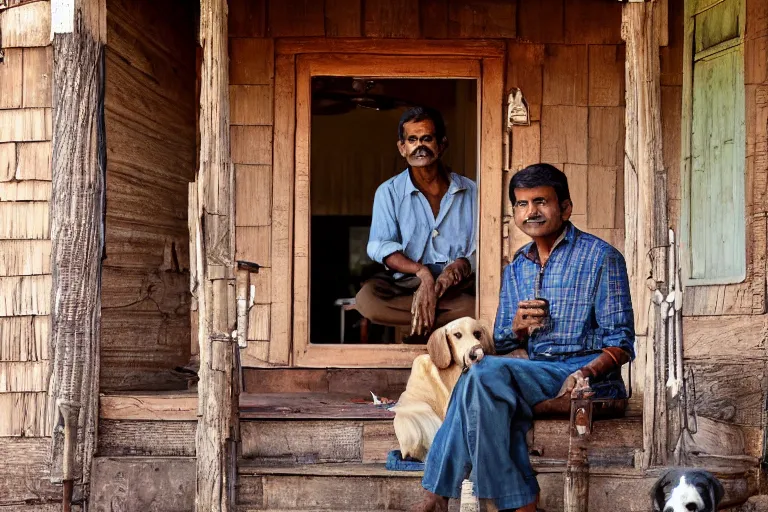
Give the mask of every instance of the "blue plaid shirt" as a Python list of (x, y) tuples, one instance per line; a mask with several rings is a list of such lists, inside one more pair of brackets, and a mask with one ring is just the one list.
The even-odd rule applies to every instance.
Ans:
[(620, 347), (634, 358), (634, 319), (625, 260), (619, 251), (599, 238), (579, 230), (568, 221), (563, 235), (543, 267), (539, 264), (535, 244), (531, 242), (517, 252), (512, 262), (504, 269), (499, 306), (495, 323), (494, 336), (497, 352), (504, 354), (522, 346), (524, 342), (516, 338), (512, 330), (512, 324), (520, 301), (541, 298), (549, 300), (549, 318), (546, 326), (535, 331), (526, 343), (530, 359), (557, 359), (600, 352), (604, 347)]

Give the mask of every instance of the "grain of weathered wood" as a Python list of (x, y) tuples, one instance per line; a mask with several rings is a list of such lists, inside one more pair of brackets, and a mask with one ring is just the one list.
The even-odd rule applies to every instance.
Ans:
[(32, 108), (28, 109), (20, 109), (0, 110), (0, 142), (42, 141), (51, 139), (51, 109), (47, 108)]
[(35, 2), (0, 11), (0, 48), (40, 47), (49, 45), (51, 38), (51, 10), (49, 2)]
[(541, 132), (541, 157), (544, 162), (557, 162), (583, 164), (587, 163), (588, 134), (587, 130), (588, 122), (588, 108), (572, 106), (550, 106), (544, 105), (542, 109)]
[(118, 394), (101, 394), (100, 399), (100, 406), (99, 417), (103, 420), (143, 420), (166, 421), (193, 421), (197, 419), (197, 406), (198, 398), (196, 393), (168, 392), (147, 393), (133, 392)]
[[(681, 198), (680, 167), (681, 135), (681, 128), (682, 88), (678, 86), (661, 86), (662, 121), (662, 131), (664, 139), (663, 152), (663, 158), (664, 166), (667, 170), (667, 195), (670, 200)], [(673, 225), (680, 221), (679, 217), (669, 215), (670, 221)]]
[[(261, 268), (258, 273), (250, 273), (249, 304), (252, 300), (254, 304), (271, 304), (271, 277), (272, 275), (271, 268)], [(271, 243), (268, 239), (266, 243)]]
[(47, 391), (48, 385), (48, 379), (50, 366), (49, 361), (26, 361), (4, 362), (0, 361), (0, 393), (23, 392), (43, 392)]
[(35, 48), (25, 48), (23, 51), (23, 107), (52, 107), (51, 89), (53, 75), (52, 77), (53, 54), (51, 46)]
[[(759, 314), (748, 316), (712, 316), (684, 317), (683, 329), (685, 334), (683, 349), (686, 357), (691, 359), (734, 360), (762, 360), (766, 359), (765, 346), (765, 341), (768, 336), (768, 320)], [(713, 340), (723, 340), (714, 344)]]
[(228, 20), (229, 26), (228, 31), (229, 37), (247, 38), (248, 37), (264, 37), (266, 34), (266, 12), (267, 0), (231, 0), (228, 4)]
[(34, 315), (46, 315), (50, 314), (51, 288), (51, 275), (37, 275), (33, 276), (0, 277), (0, 317)]
[(270, 313), (271, 307), (267, 304), (256, 304), (249, 309), (248, 316), (248, 324), (247, 339), (250, 340), (269, 341), (270, 325)]
[(372, 402), (360, 403), (360, 399), (350, 394), (326, 393), (283, 393), (269, 394), (242, 394), (240, 400), (240, 417), (246, 419), (276, 420), (281, 419), (301, 420), (310, 419), (390, 419), (394, 418), (394, 413), (382, 407), (374, 406)]
[(326, 37), (360, 37), (362, 34), (361, 28), (362, 22), (362, 0), (325, 0), (325, 33)]
[(390, 451), (399, 447), (397, 439), (395, 435), (393, 422), (388, 421), (371, 421), (363, 423), (362, 454), (362, 463), (381, 463), (386, 462), (387, 456)]
[(325, 35), (324, 22), (324, 3), (311, 0), (296, 0), (288, 2), (269, 2), (269, 35), (274, 38), (283, 37), (321, 36)]
[(4, 83), (0, 91), (0, 108), (6, 109), (22, 107), (23, 82), (23, 49), (6, 49), (3, 58), (0, 62), (0, 82)]
[(272, 125), (273, 120), (272, 109), (273, 105), (272, 92), (273, 90), (271, 85), (232, 85), (230, 88), (230, 120), (232, 125)]
[[(399, 39), (387, 40), (371, 38), (328, 38), (324, 40), (315, 38), (290, 38), (275, 41), (275, 51), (279, 54), (289, 55), (319, 53), (365, 54), (385, 55), (414, 55), (413, 41)], [(466, 40), (452, 39), (450, 40), (423, 40), (419, 41), (418, 55), (423, 56), (437, 55), (459, 57), (505, 57), (505, 42), (496, 40)]]
[(766, 390), (765, 375), (766, 368), (763, 362), (736, 364), (713, 362), (688, 361), (687, 364), (693, 371), (695, 387), (695, 414), (713, 419), (746, 426), (761, 426), (763, 397)]
[[(530, 126), (513, 126), (512, 133), (511, 168), (513, 172), (521, 169), (527, 166), (541, 161), (541, 124), (538, 122), (532, 122)], [(503, 191), (506, 196), (507, 191)]]
[(270, 165), (272, 162), (272, 138), (273, 132), (271, 126), (231, 126), (231, 142), (232, 162), (236, 164), (253, 164)]
[(0, 393), (0, 437), (42, 437), (51, 435), (52, 427), (50, 420), (52, 416), (49, 410), (47, 392), (24, 392), (20, 393)]
[[(253, 165), (239, 164), (235, 166), (236, 182), (236, 226), (267, 226), (271, 224), (272, 204), (271, 198), (272, 194), (272, 167), (267, 165)], [(271, 244), (269, 238), (259, 240), (259, 243)]]
[(274, 77), (274, 44), (272, 39), (258, 38), (232, 38), (229, 43), (229, 85), (269, 85)]
[(47, 181), (24, 181), (22, 182), (0, 182), (0, 201), (20, 202), (33, 201), (48, 201), (51, 196), (51, 182)]
[(94, 510), (101, 512), (116, 510), (161, 510), (171, 512), (180, 512), (194, 509), (195, 485), (195, 459), (183, 457), (131, 457), (127, 458), (97, 457), (94, 461), (94, 477), (92, 486), (90, 503)]
[(564, 0), (540, 0), (535, 2), (524, 1), (518, 4), (518, 37), (523, 40), (539, 43), (563, 43), (565, 39), (564, 30)]
[(50, 329), (49, 316), (14, 316), (0, 318), (0, 361), (37, 361), (49, 359), (48, 337)]
[(49, 206), (47, 202), (17, 203), (4, 202), (0, 204), (0, 240), (5, 239), (32, 240), (46, 239), (50, 237), (49, 220)]
[(507, 72), (505, 87), (507, 91), (514, 87), (520, 89), (529, 106), (529, 113), (532, 121), (541, 120), (541, 107), (543, 91), (543, 85), (544, 45), (534, 44), (524, 44), (508, 41)]
[[(47, 499), (55, 500), (61, 498), (61, 488), (50, 482), (47, 464), (49, 455), (50, 443), (50, 438), (44, 437), (37, 438), (0, 438), (0, 451), (3, 455), (0, 465), (1, 476), (0, 481), (0, 510), (19, 512), (25, 511), (46, 512), (56, 512), (61, 509), (61, 504), (56, 504), (57, 510), (50, 510), (40, 502)], [(28, 501), (35, 503), (26, 508), (21, 504)]]
[(517, 7), (514, 3), (495, 0), (469, 0), (462, 2), (449, 2), (449, 37), (464, 38), (513, 38), (516, 34), (516, 21)]
[(364, 5), (364, 36), (371, 38), (418, 38), (420, 34), (420, 23), (418, 7), (408, 0), (365, 0)]
[(236, 239), (236, 259), (257, 263), (260, 265), (271, 266), (273, 258), (270, 252), (271, 248), (269, 242), (271, 238), (272, 228), (269, 226), (247, 227), (237, 227), (235, 235)]
[(621, 44), (621, 4), (606, 4), (599, 0), (565, 0), (565, 40), (574, 44)]
[(479, 230), (479, 274), (478, 303), (476, 307), (481, 320), (491, 324), (495, 315), (498, 300), (502, 265), (501, 236), (502, 199), (497, 186), (502, 180), (502, 111), (497, 107), (503, 103), (504, 72), (504, 62), (500, 59), (483, 59), (481, 126), (480, 166), (477, 173), (481, 176), (479, 183), (479, 196), (482, 207)]
[(52, 147), (51, 142), (45, 141), (43, 142), (23, 142), (17, 144), (17, 153), (18, 153), (16, 177), (17, 180), (51, 180), (51, 155)]
[(624, 72), (625, 48), (621, 45), (589, 45), (589, 106), (618, 106), (624, 104)]
[(271, 421), (249, 421), (241, 423), (242, 449), (242, 456), (247, 459), (253, 459), (263, 463), (302, 463), (362, 462), (363, 423), (357, 422), (331, 421), (309, 421), (293, 422)]
[(661, 121), (658, 115), (660, 107), (660, 78), (658, 32), (654, 30), (655, 3), (624, 5), (622, 16), (622, 36), (626, 42), (626, 88), (624, 181), (625, 213), (625, 253), (636, 319), (636, 331), (638, 335), (647, 335), (644, 393), (644, 449), (642, 463), (644, 467), (665, 462), (667, 457), (666, 393), (663, 363), (666, 351), (657, 336), (653, 317), (649, 317), (650, 291), (647, 285), (648, 276), (653, 275), (655, 282), (663, 281), (662, 271), (666, 266), (665, 251), (653, 252), (653, 248), (663, 246), (665, 242), (653, 240), (654, 225), (668, 226), (665, 214), (657, 218), (653, 203), (666, 204), (666, 193), (655, 188), (656, 174), (663, 171)]
[(394, 399), (399, 396), (405, 388), (410, 369), (292, 369), (285, 369), (246, 370), (244, 374), (245, 388), (249, 393), (305, 392), (353, 393), (363, 397), (369, 396), (367, 392), (372, 391), (378, 395)]
[(0, 146), (0, 183), (9, 181), (14, 179), (16, 170), (16, 143), (2, 143)]
[(278, 364), (287, 364), (289, 360), (292, 327), (291, 316), (293, 296), (290, 284), (293, 276), (293, 195), (295, 136), (295, 57), (282, 55), (276, 59), (275, 98), (275, 120), (273, 145), (274, 159), (273, 174), (271, 254), (275, 263), (272, 267), (272, 282), (276, 285), (271, 287), (272, 299), (270, 345), (269, 361)]
[(145, 420), (139, 421), (109, 420), (101, 419), (99, 423), (99, 437), (98, 456), (146, 456), (161, 457), (165, 456), (184, 457), (195, 457), (195, 434), (197, 426), (196, 421), (161, 421)]
[(588, 185), (588, 180), (589, 174), (587, 165), (573, 164), (566, 164), (561, 167), (568, 180), (569, 189), (573, 206), (573, 215), (578, 216), (587, 215), (588, 209), (588, 192), (590, 189)]
[(547, 44), (545, 48), (545, 56), (543, 74), (543, 94), (542, 101), (544, 105), (573, 105), (582, 106), (588, 104), (588, 47), (583, 45), (563, 45)]
[(589, 165), (610, 166), (619, 166), (623, 164), (624, 156), (624, 107), (590, 107), (588, 127), (589, 132), (588, 151), (588, 161)]
[(421, 26), (421, 36), (424, 38), (448, 38), (448, 33), (449, 16), (448, 11), (448, 0), (421, 0), (419, 3)]

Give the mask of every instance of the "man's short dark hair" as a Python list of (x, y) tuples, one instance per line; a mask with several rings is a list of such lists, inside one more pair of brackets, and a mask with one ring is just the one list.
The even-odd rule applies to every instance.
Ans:
[(435, 129), (435, 135), (439, 144), (443, 144), (443, 140), (446, 135), (445, 123), (440, 112), (433, 108), (417, 106), (406, 110), (401, 116), (398, 127), (398, 136), (400, 141), (405, 141), (404, 125), (405, 123), (429, 120), (433, 122)]
[(559, 203), (570, 199), (569, 189), (566, 175), (554, 166), (546, 163), (537, 163), (527, 167), (514, 174), (510, 182), (509, 189), (509, 196), (513, 206), (516, 202), (514, 190), (518, 188), (528, 189), (543, 186), (548, 186), (553, 187), (557, 195)]

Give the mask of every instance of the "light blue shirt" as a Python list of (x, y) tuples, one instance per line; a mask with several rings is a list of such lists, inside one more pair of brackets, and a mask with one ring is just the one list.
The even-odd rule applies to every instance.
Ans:
[[(427, 198), (414, 186), (408, 169), (381, 184), (375, 193), (371, 227), (367, 251), (371, 259), (383, 264), (386, 257), (399, 251), (412, 260), (441, 271), (446, 265), (462, 257), (469, 259), (473, 273), (476, 266), (476, 226), (477, 188), (474, 181), (455, 173), (450, 173), (450, 185), (440, 204), (439, 212), (436, 219)], [(403, 276), (398, 273), (395, 277)]]

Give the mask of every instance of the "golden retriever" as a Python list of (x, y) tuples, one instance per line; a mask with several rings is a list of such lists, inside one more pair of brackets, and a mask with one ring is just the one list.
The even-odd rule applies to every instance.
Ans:
[(462, 372), (488, 354), (495, 354), (494, 342), (487, 328), (476, 319), (465, 317), (453, 321), (434, 331), (428, 340), (427, 347), (428, 354), (421, 355), (415, 358), (405, 391), (401, 395), (396, 406), (391, 409), (395, 412), (394, 427), (403, 458), (409, 457), (423, 461), (436, 433), (445, 417), (450, 396)]

